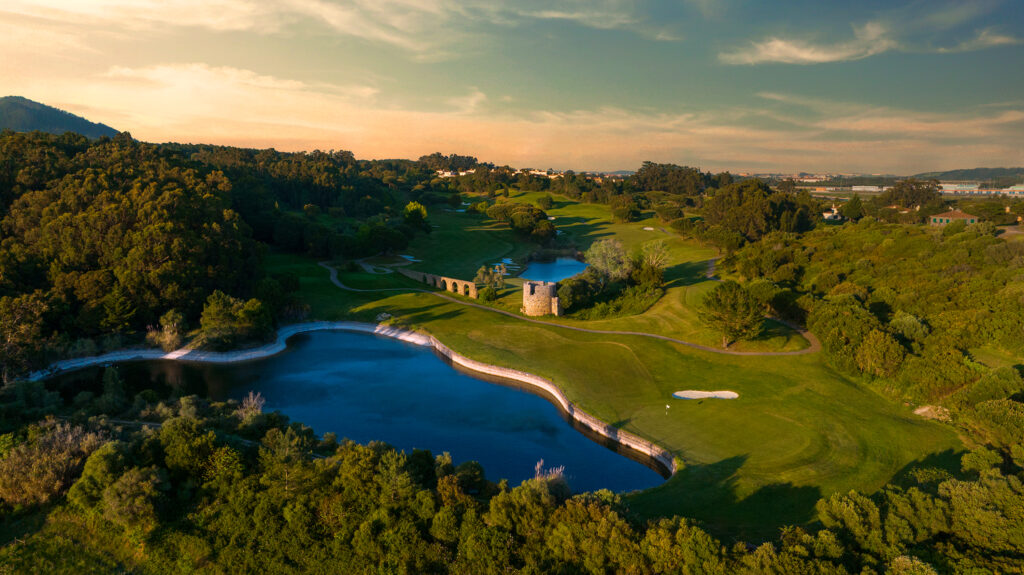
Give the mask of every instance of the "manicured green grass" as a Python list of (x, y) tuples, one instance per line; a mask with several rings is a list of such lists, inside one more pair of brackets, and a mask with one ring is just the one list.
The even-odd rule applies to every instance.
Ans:
[[(781, 525), (813, 521), (813, 503), (821, 496), (856, 489), (867, 491), (878, 489), (911, 463), (931, 457), (943, 465), (961, 445), (951, 429), (922, 419), (828, 368), (820, 354), (791, 357), (740, 357), (705, 352), (649, 338), (580, 333), (548, 325), (539, 325), (442, 300), (428, 294), (357, 294), (341, 291), (327, 281), (327, 272), (308, 260), (277, 258), (274, 267), (287, 267), (302, 277), (302, 297), (310, 303), (312, 317), (372, 319), (382, 312), (392, 313), (396, 324), (432, 333), (454, 349), (477, 360), (532, 372), (552, 379), (584, 410), (614, 425), (650, 439), (674, 452), (688, 467), (662, 487), (630, 496), (633, 508), (646, 517), (680, 514), (701, 519), (719, 536), (770, 537)], [(687, 401), (671, 399), (672, 392), (683, 389), (732, 390), (741, 394), (738, 400)]]
[[(600, 238), (617, 237), (629, 251), (640, 249), (645, 242), (665, 241), (670, 251), (665, 295), (644, 314), (598, 321), (548, 317), (544, 326), (412, 292), (424, 286), (398, 274), (340, 273), (343, 283), (358, 289), (405, 288), (410, 292), (355, 293), (342, 291), (328, 281), (328, 272), (308, 259), (273, 254), (268, 264), (275, 270), (288, 270), (301, 277), (301, 298), (310, 305), (311, 318), (373, 320), (383, 311), (392, 315), (396, 324), (434, 334), (452, 348), (480, 361), (527, 371), (552, 379), (584, 410), (616, 426), (645, 437), (672, 451), (686, 466), (662, 487), (630, 495), (631, 507), (647, 518), (677, 514), (702, 519), (717, 535), (756, 538), (771, 537), (780, 526), (814, 521), (814, 503), (822, 496), (854, 489), (873, 492), (916, 461), (956, 469), (955, 454), (963, 447), (951, 429), (916, 416), (828, 367), (822, 354), (783, 357), (723, 355), (644, 337), (584, 333), (563, 329), (560, 324), (596, 329), (655, 333), (716, 347), (721, 337), (703, 327), (694, 310), (714, 283), (705, 276), (717, 252), (669, 233), (655, 219), (623, 224), (612, 223), (608, 206), (578, 203), (554, 194), (555, 204), (548, 212), (566, 238), (583, 250)], [(537, 246), (517, 241), (507, 227), (475, 215), (433, 211), (430, 218), (443, 227), (416, 239), (405, 253), (424, 260), (409, 267), (449, 276), (471, 278), (478, 267), (509, 257), (522, 260)], [(803, 349), (809, 344), (792, 329), (768, 321), (768, 332), (759, 340), (735, 345), (739, 350), (772, 351)], [(685, 389), (737, 391), (741, 399), (690, 401), (672, 399), (671, 393)], [(493, 307), (517, 313), (521, 304), (521, 279), (511, 278)], [(511, 201), (535, 202), (544, 193), (512, 193)], [(389, 258), (372, 263), (385, 264), (397, 261)]]
[[(663, 335), (707, 346), (721, 346), (721, 336), (708, 330), (695, 313), (704, 295), (716, 284), (705, 277), (711, 260), (718, 257), (717, 250), (681, 238), (667, 231), (664, 224), (655, 219), (626, 223), (613, 223), (609, 206), (579, 203), (557, 194), (551, 194), (556, 203), (547, 212), (556, 218), (555, 223), (583, 252), (597, 239), (613, 237), (620, 240), (628, 251), (639, 250), (645, 243), (661, 241), (670, 249), (666, 272), (666, 294), (644, 314), (596, 321), (582, 321), (567, 317), (546, 319), (555, 323), (612, 331), (636, 331)], [(756, 340), (734, 344), (732, 349), (739, 351), (794, 351), (807, 348), (810, 344), (795, 331), (779, 323), (768, 321), (763, 335)], [(518, 311), (521, 306), (521, 293), (517, 290), (506, 291), (495, 305), (509, 311)], [(510, 196), (510, 201), (535, 203), (545, 192), (517, 192)], [(510, 286), (519, 286), (521, 282), (509, 281)]]
[(433, 208), (429, 216), (431, 223), (438, 226), (429, 234), (419, 234), (403, 254), (412, 255), (423, 261), (410, 265), (412, 269), (468, 280), (472, 280), (481, 266), (495, 264), (505, 258), (524, 259), (539, 246), (517, 240), (508, 226), (485, 218), (483, 215), (448, 212)]

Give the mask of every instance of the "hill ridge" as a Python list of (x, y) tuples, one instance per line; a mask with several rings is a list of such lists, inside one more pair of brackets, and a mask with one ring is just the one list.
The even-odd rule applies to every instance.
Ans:
[(104, 124), (96, 123), (66, 111), (19, 96), (0, 97), (0, 130), (8, 129), (18, 132), (39, 131), (54, 134), (62, 134), (66, 132), (73, 132), (92, 138), (118, 135), (118, 130)]

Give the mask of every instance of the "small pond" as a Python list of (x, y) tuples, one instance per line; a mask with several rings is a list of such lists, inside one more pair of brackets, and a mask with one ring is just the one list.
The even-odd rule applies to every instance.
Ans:
[(579, 274), (587, 268), (589, 265), (573, 258), (565, 257), (560, 257), (552, 262), (530, 262), (519, 276), (523, 278), (536, 281), (557, 282)]
[[(571, 488), (578, 492), (604, 488), (622, 492), (652, 487), (664, 481), (660, 474), (638, 460), (620, 454), (579, 432), (549, 400), (509, 383), (488, 382), (459, 372), (428, 348), (372, 335), (332, 331), (299, 335), (290, 339), (288, 351), (263, 360), (230, 365), (153, 361), (123, 363), (118, 367), (127, 382), (149, 381), (152, 387), (182, 394), (196, 393), (218, 400), (243, 398), (251, 389), (266, 397), (265, 411), (277, 410), (323, 434), (329, 431), (361, 443), (379, 439), (403, 450), (427, 449), (436, 454), (449, 451), (457, 463), (469, 460), (480, 461), (491, 481), (506, 477), (513, 486), (533, 476), (535, 463), (543, 458), (545, 467), (563, 466)], [(59, 376), (53, 380), (64, 394), (101, 382), (102, 368), (96, 367)]]

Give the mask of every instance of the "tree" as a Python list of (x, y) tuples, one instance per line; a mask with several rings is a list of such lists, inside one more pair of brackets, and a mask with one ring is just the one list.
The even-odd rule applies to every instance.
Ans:
[(426, 207), (420, 203), (415, 201), (411, 201), (405, 206), (403, 214), (404, 222), (411, 227), (418, 229), (422, 229), (429, 232), (431, 228), (427, 218), (428, 216)]
[(94, 511), (102, 500), (104, 490), (116, 481), (125, 466), (125, 455), (126, 445), (119, 441), (110, 441), (92, 453), (86, 461), (81, 476), (71, 487), (68, 493), (68, 501), (83, 511)]
[(848, 201), (840, 206), (839, 210), (842, 216), (849, 220), (854, 221), (861, 219), (863, 216), (863, 206), (862, 201), (859, 195), (855, 193), (853, 197)]
[(881, 204), (886, 206), (893, 205), (908, 208), (919, 206), (924, 206), (941, 198), (937, 180), (920, 181), (914, 178), (909, 178), (898, 182), (889, 190), (878, 197)]
[(132, 321), (136, 313), (136, 310), (130, 295), (123, 285), (117, 284), (112, 291), (110, 291), (103, 301), (103, 306), (105, 313), (105, 317), (102, 322), (102, 326), (115, 332), (125, 332), (130, 331)]
[(218, 290), (209, 296), (203, 310), (200, 322), (202, 336), (205, 342), (215, 347), (226, 348), (242, 340), (264, 338), (271, 330), (271, 317), (263, 303), (256, 299), (245, 301), (232, 297)]
[(507, 269), (504, 263), (500, 263), (493, 268), (483, 266), (478, 270), (473, 282), (481, 285), (486, 288), (490, 288), (494, 290), (499, 290), (504, 288), (505, 284), (505, 277), (507, 274)]
[(590, 265), (592, 272), (598, 280), (602, 290), (608, 283), (625, 279), (632, 272), (632, 265), (620, 241), (614, 238), (597, 240), (585, 253), (585, 259)]
[(895, 374), (903, 360), (906, 353), (903, 347), (888, 333), (875, 329), (868, 334), (857, 349), (856, 356), (857, 365), (863, 372), (882, 377), (888, 377)]
[(155, 502), (158, 495), (157, 486), (162, 482), (155, 467), (143, 469), (135, 467), (128, 470), (103, 491), (102, 501), (104, 518), (126, 529), (136, 530), (144, 534), (149, 533), (157, 526), (158, 520)]
[(718, 284), (704, 297), (701, 308), (698, 312), (699, 317), (708, 325), (723, 334), (723, 348), (727, 348), (733, 341), (752, 339), (760, 335), (763, 325), (762, 306), (743, 286), (733, 281), (726, 281)]
[(16, 446), (0, 459), (0, 499), (12, 505), (31, 505), (47, 503), (61, 494), (71, 486), (78, 476), (88, 456), (104, 442), (99, 434), (85, 431), (85, 429), (67, 424), (46, 423), (42, 429), (38, 429), (35, 437)]
[(42, 296), (38, 293), (11, 297), (0, 297), (0, 367), (2, 378), (1, 383), (8, 383), (27, 368), (39, 351), (43, 328), (43, 315), (48, 310), (48, 306)]

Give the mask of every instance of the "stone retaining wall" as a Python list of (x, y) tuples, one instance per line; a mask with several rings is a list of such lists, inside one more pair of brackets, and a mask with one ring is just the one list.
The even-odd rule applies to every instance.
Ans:
[(412, 279), (443, 290), (462, 295), (475, 299), (478, 297), (478, 291), (475, 282), (465, 280), (410, 270), (400, 267), (396, 268), (396, 270), (403, 275)]
[(577, 408), (565, 395), (559, 387), (549, 380), (533, 374), (512, 369), (495, 366), (470, 359), (452, 350), (431, 335), (431, 343), (436, 351), (454, 363), (473, 371), (521, 382), (537, 388), (549, 394), (570, 417), (598, 434), (649, 456), (667, 468), (671, 474), (675, 474), (677, 470), (675, 459), (670, 452), (629, 432), (617, 428)]

